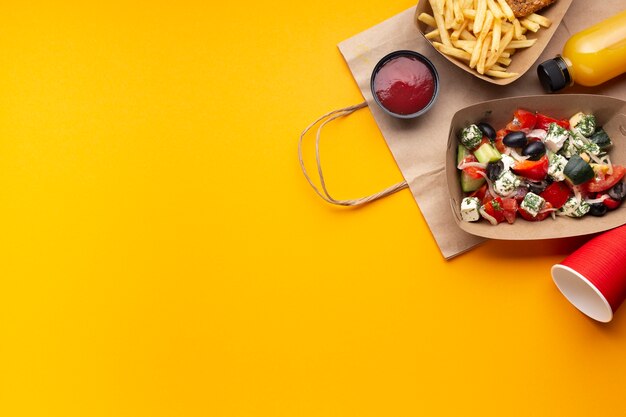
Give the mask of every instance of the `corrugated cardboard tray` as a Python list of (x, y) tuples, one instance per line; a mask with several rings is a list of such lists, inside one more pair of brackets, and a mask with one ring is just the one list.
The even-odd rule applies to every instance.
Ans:
[(613, 164), (626, 165), (626, 101), (606, 96), (581, 94), (565, 95), (541, 95), (516, 97), (487, 101), (472, 105), (462, 109), (455, 113), (451, 121), (447, 146), (446, 165), (446, 174), (451, 206), (457, 225), (463, 230), (474, 235), (492, 239), (511, 240), (526, 240), (560, 238), (596, 233), (616, 227), (626, 223), (626, 204), (622, 204), (618, 209), (609, 212), (602, 217), (585, 216), (579, 219), (561, 216), (557, 216), (555, 220), (549, 218), (540, 222), (528, 222), (518, 217), (514, 224), (502, 223), (496, 226), (484, 221), (470, 223), (461, 220), (460, 205), (463, 195), (460, 184), (459, 172), (456, 167), (458, 135), (461, 130), (470, 124), (482, 121), (490, 123), (496, 130), (506, 125), (512, 118), (513, 112), (519, 108), (539, 112), (555, 118), (568, 118), (579, 111), (596, 115), (598, 126), (602, 126), (612, 140), (613, 145), (609, 152)]
[[(517, 80), (530, 69), (537, 60), (544, 50), (557, 29), (573, 0), (557, 0), (555, 3), (537, 12), (553, 21), (549, 28), (541, 28), (537, 33), (527, 32), (528, 39), (536, 38), (537, 42), (532, 47), (519, 49), (512, 57), (512, 61), (508, 68), (508, 72), (517, 73), (519, 75), (509, 78), (493, 78), (479, 73), (474, 69), (470, 68), (466, 63), (457, 59), (451, 57), (440, 52), (433, 46), (431, 41), (425, 38), (428, 43), (452, 64), (477, 77), (490, 83), (498, 85), (507, 85)], [(430, 27), (416, 18), (423, 12), (432, 15), (432, 9), (428, 0), (420, 0), (417, 5), (415, 15), (415, 21), (419, 31), (423, 36), (428, 32)]]

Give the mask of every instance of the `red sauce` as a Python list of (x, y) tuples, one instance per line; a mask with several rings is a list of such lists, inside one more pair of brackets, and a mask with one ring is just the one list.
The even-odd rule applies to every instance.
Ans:
[(435, 84), (434, 77), (428, 66), (415, 57), (405, 56), (399, 56), (385, 63), (375, 75), (374, 84), (375, 93), (382, 105), (390, 111), (397, 114), (406, 115), (418, 112), (429, 104), (435, 92)]

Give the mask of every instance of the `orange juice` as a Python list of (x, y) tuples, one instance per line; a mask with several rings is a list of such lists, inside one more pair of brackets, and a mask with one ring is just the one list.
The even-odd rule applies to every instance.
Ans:
[(547, 91), (554, 92), (574, 83), (586, 86), (595, 86), (601, 84), (626, 72), (626, 10), (625, 10), (574, 35), (566, 42), (562, 54), (539, 65), (537, 70), (540, 81)]

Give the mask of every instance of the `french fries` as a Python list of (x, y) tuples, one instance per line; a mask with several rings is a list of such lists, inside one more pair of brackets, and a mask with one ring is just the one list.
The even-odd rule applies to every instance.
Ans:
[(434, 18), (426, 13), (422, 13), (418, 16), (418, 20), (421, 21), (427, 25), (431, 27), (436, 27), (436, 22)]
[(508, 48), (518, 49), (519, 48), (526, 48), (532, 46), (536, 41), (536, 39), (528, 39), (526, 40), (518, 40), (512, 41), (508, 44)]
[(521, 21), (521, 25), (527, 29), (531, 31), (536, 33), (540, 29), (540, 25), (537, 23), (528, 19), (522, 19)]
[(470, 53), (460, 49), (454, 47), (448, 46), (438, 42), (433, 42), (433, 44), (438, 50), (447, 55), (449, 55), (461, 60), (469, 62), (471, 57)]
[(518, 74), (507, 69), (513, 61), (513, 56), (518, 49), (528, 48), (536, 43), (536, 39), (528, 39), (527, 35), (531, 37), (543, 27), (548, 28), (552, 23), (547, 17), (533, 13), (523, 18), (516, 18), (505, 0), (428, 0), (432, 9), (432, 15), (422, 12), (417, 19), (431, 29), (425, 32), (426, 38), (432, 41), (434, 47), (443, 54), (460, 61), (480, 74), (496, 79), (516, 77)]
[(492, 12), (495, 18), (499, 20), (504, 18), (505, 17), (503, 13), (501, 8), (496, 4), (495, 0), (487, 0), (487, 5), (488, 9)]
[(440, 33), (439, 29), (433, 29), (435, 30), (428, 32), (429, 33), (425, 34), (425, 38), (430, 40), (439, 38), (440, 37)]
[[(441, 41), (444, 45), (452, 47), (450, 40), (448, 31), (445, 26), (444, 10), (445, 2), (442, 0), (430, 0), (430, 3), (433, 10), (434, 18), (436, 25), (436, 27), (439, 31)], [(440, 11), (439, 13), (436, 11)]]
[(524, 36), (520, 22), (518, 19), (514, 19), (513, 21), (514, 35), (517, 40), (519, 40), (523, 39), (523, 35)]
[(548, 19), (543, 16), (539, 15), (535, 13), (533, 13), (526, 17), (526, 19), (527, 19), (538, 24), (543, 27), (547, 27), (546, 28), (550, 27), (552, 22)]
[[(471, 68), (475, 68), (480, 58), (483, 48), (485, 40), (490, 30), (493, 23), (493, 15), (490, 11), (486, 11), (486, 17), (481, 31), (475, 45), (469, 64)], [(480, 68), (477, 68), (479, 73), (484, 73), (484, 67), (482, 72)]]
[(508, 4), (505, 0), (497, 0), (498, 3), (501, 8), (503, 13), (509, 21), (511, 21), (515, 20), (515, 16), (512, 10)]
[(486, 0), (478, 0), (478, 4), (474, 21), (473, 29), (474, 35), (478, 36), (481, 32), (485, 21), (486, 14), (487, 8), (486, 10), (487, 3), (486, 5)]

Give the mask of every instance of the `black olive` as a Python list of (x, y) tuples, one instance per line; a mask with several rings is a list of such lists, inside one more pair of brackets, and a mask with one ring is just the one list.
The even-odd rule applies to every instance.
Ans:
[(546, 153), (546, 149), (544, 144), (540, 141), (534, 141), (525, 146), (522, 152), (522, 156), (529, 156), (529, 159), (535, 161), (540, 159)]
[(595, 203), (590, 205), (589, 215), (590, 214), (597, 217), (599, 217), (604, 216), (607, 212), (608, 210), (606, 206), (602, 203)]
[(609, 188), (608, 195), (613, 199), (619, 201), (623, 200), (626, 196), (626, 186), (623, 182), (619, 182), (610, 189)]
[(529, 181), (528, 184), (528, 189), (529, 191), (534, 193), (535, 194), (540, 194), (547, 188), (548, 184), (549, 186), (548, 181), (544, 180), (542, 181), (537, 182)]
[(492, 181), (496, 181), (500, 176), (504, 169), (504, 163), (500, 160), (496, 161), (498, 162), (489, 162), (486, 169), (488, 178)]
[(492, 142), (494, 141), (496, 137), (496, 133), (493, 127), (487, 123), (481, 122), (477, 124), (478, 128), (480, 129), (484, 136), (488, 137)]
[(506, 146), (513, 147), (517, 148), (526, 146), (527, 142), (527, 138), (524, 132), (518, 131), (514, 131), (516, 132), (511, 132), (504, 136), (503, 142)]

